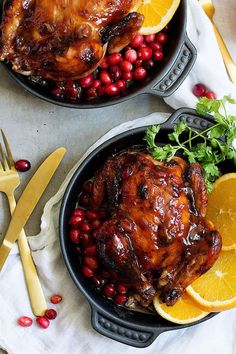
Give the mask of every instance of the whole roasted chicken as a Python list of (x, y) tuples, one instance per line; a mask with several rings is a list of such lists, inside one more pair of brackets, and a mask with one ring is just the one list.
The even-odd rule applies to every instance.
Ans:
[(2, 31), (0, 37), (0, 60), (7, 60), (13, 64), (13, 70), (25, 75), (35, 75), (56, 80), (77, 79), (94, 71), (103, 57), (108, 46), (108, 52), (119, 51), (129, 43), (132, 36), (141, 28), (144, 17), (136, 12), (141, 0), (8, 0), (4, 2), (3, 19), (1, 27)]
[(105, 164), (97, 174), (95, 178), (92, 197), (93, 207), (98, 210), (104, 209), (110, 214), (95, 234), (99, 255), (103, 263), (116, 279), (132, 286), (134, 290), (136, 299), (144, 306), (148, 305), (156, 294), (168, 305), (173, 305), (189, 285), (202, 274), (211, 268), (218, 257), (221, 250), (221, 237), (212, 223), (205, 218), (207, 203), (207, 193), (202, 169), (198, 163), (188, 164), (181, 158), (175, 157), (169, 163), (155, 161), (148, 153), (139, 151), (129, 151), (108, 159)]

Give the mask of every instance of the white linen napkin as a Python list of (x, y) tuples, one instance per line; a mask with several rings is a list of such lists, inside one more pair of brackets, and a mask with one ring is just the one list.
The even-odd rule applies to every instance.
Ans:
[[(156, 113), (149, 116), (130, 122), (125, 123), (109, 132), (91, 147), (68, 175), (58, 193), (46, 204), (42, 218), (40, 235), (33, 237), (29, 237), (30, 244), (46, 297), (49, 298), (54, 292), (63, 295), (63, 303), (53, 307), (58, 311), (58, 318), (51, 322), (50, 326), (46, 331), (34, 325), (27, 329), (17, 326), (16, 319), (21, 315), (31, 315), (31, 310), (27, 298), (27, 292), (18, 252), (12, 252), (1, 274), (0, 307), (0, 347), (6, 350), (10, 354), (104, 354), (109, 353), (118, 354), (122, 351), (128, 353), (139, 353), (139, 349), (126, 346), (98, 334), (91, 328), (89, 306), (85, 298), (76, 287), (70, 277), (63, 262), (58, 239), (58, 216), (61, 200), (67, 184), (75, 170), (84, 158), (97, 146), (109, 138), (121, 132), (143, 125), (160, 123), (169, 118), (167, 114)], [(191, 88), (195, 83), (202, 82), (206, 84), (220, 96), (230, 93), (236, 98), (235, 87), (229, 82), (210, 23), (195, 0), (189, 0), (189, 11), (188, 34), (198, 50), (198, 60), (192, 72), (176, 93), (165, 101), (173, 107), (190, 106), (194, 107), (196, 100), (191, 93)], [(214, 318), (197, 326), (163, 334), (148, 348), (142, 349), (142, 353), (177, 354), (231, 354), (235, 353), (236, 309), (220, 314)], [(228, 0), (224, 8), (230, 14), (231, 9), (235, 6), (234, 0)], [(226, 7), (231, 3), (232, 7)]]

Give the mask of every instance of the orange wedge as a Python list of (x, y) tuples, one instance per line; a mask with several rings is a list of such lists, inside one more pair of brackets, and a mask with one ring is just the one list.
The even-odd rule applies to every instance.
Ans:
[(155, 297), (153, 303), (156, 310), (159, 315), (169, 321), (178, 324), (187, 324), (195, 322), (202, 319), (208, 315), (208, 313), (200, 309), (188, 294), (185, 293), (177, 302), (174, 306), (168, 306), (165, 304), (160, 302), (158, 296)]
[(207, 218), (213, 222), (220, 233), (222, 237), (223, 250), (236, 250), (236, 173), (230, 173), (222, 176), (214, 183), (214, 187), (213, 191), (209, 194), (208, 199)]
[(144, 23), (141, 29), (141, 34), (147, 35), (148, 34), (152, 34), (156, 33), (160, 31), (169, 23), (176, 11), (180, 3), (180, 0), (143, 0), (142, 5), (138, 8), (138, 12), (144, 15), (145, 19), (144, 18)]
[(195, 281), (186, 289), (188, 294), (193, 298), (197, 305), (201, 307), (204, 310), (210, 312), (216, 312), (236, 307), (236, 251), (231, 251), (225, 252), (223, 251), (214, 265), (210, 270)]

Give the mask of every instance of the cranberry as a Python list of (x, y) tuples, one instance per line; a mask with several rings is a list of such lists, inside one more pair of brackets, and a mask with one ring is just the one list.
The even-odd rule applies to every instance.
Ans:
[(84, 264), (90, 268), (90, 269), (94, 269), (94, 270), (98, 268), (99, 264), (97, 259), (95, 257), (91, 257), (85, 256), (84, 259)]
[(15, 162), (15, 166), (16, 170), (20, 172), (24, 172), (28, 171), (31, 167), (31, 165), (29, 161), (27, 160), (22, 160), (24, 159), (20, 160), (19, 160)]
[(43, 316), (38, 316), (40, 317), (37, 317), (36, 321), (39, 326), (44, 329), (47, 329), (49, 327), (50, 323), (49, 319), (47, 317)]
[(138, 53), (138, 57), (142, 60), (146, 60), (145, 61), (150, 59), (152, 56), (152, 49), (148, 47), (144, 48), (139, 49)]
[(83, 188), (84, 192), (87, 193), (91, 193), (93, 188), (93, 183), (92, 181), (88, 181), (84, 183)]
[(86, 211), (86, 216), (90, 221), (98, 219), (98, 215), (95, 211), (89, 210)]
[(52, 296), (51, 297), (50, 299), (51, 303), (56, 304), (60, 303), (62, 300), (62, 296), (57, 294), (56, 294)]
[(97, 250), (96, 245), (91, 245), (87, 247), (86, 247), (84, 251), (84, 254), (87, 256), (93, 256), (97, 254)]
[(70, 229), (70, 240), (74, 243), (79, 243), (80, 239), (80, 230), (76, 229), (72, 229), (71, 231)]
[(92, 84), (92, 87), (97, 89), (97, 88), (101, 86), (101, 81), (99, 80), (94, 80)]
[(99, 76), (100, 81), (104, 84), (107, 85), (111, 83), (112, 81), (112, 80), (108, 72), (104, 70), (102, 71), (101, 72)]
[(162, 51), (158, 50), (157, 50), (153, 52), (153, 57), (152, 55), (153, 60), (158, 61), (164, 60), (163, 59), (164, 55)]
[(82, 242), (84, 247), (88, 247), (86, 246), (91, 245), (92, 240), (90, 235), (86, 233), (85, 233), (81, 235), (81, 240)]
[(161, 32), (157, 34), (156, 35), (155, 40), (161, 44), (165, 44), (168, 40), (168, 37), (166, 33)]
[(137, 33), (132, 39), (130, 44), (132, 48), (135, 48), (140, 47), (140, 46), (143, 42), (144, 41), (144, 37), (139, 33)]
[(206, 97), (211, 100), (217, 99), (216, 98), (216, 94), (215, 93), (211, 91), (207, 91), (206, 93), (205, 91), (204, 97)]
[(97, 219), (98, 220), (93, 220), (91, 225), (93, 230), (97, 230), (100, 226), (101, 224), (99, 220)]
[(135, 69), (133, 73), (134, 80), (142, 80), (146, 77), (147, 73), (147, 72), (143, 67), (139, 67)]
[(124, 72), (128, 72), (132, 71), (133, 65), (132, 67), (132, 63), (128, 62), (130, 61), (124, 60), (122, 61), (121, 61), (119, 65), (121, 70)]
[(109, 65), (108, 62), (107, 57), (104, 57), (100, 64), (100, 67), (103, 69), (107, 69)]
[(117, 286), (117, 289), (120, 294), (126, 294), (128, 290), (127, 286), (121, 283), (120, 282)]
[(83, 220), (85, 216), (85, 214), (84, 210), (79, 208), (80, 209), (76, 209), (73, 211), (73, 215), (76, 216), (80, 216)]
[(103, 97), (105, 93), (104, 88), (105, 87), (100, 86), (102, 87), (98, 87), (97, 90), (97, 92), (99, 97)]
[(92, 100), (97, 99), (98, 96), (96, 88), (92, 87), (91, 87), (87, 90), (86, 95), (87, 100)]
[(124, 72), (123, 71), (122, 76), (121, 78), (125, 81), (131, 81), (133, 77), (133, 73), (131, 72)]
[(110, 84), (106, 86), (105, 87), (105, 93), (110, 96), (111, 96), (115, 95), (119, 93), (119, 88), (114, 84)]
[(127, 300), (127, 296), (123, 294), (120, 294), (116, 295), (114, 300), (117, 305), (124, 305)]
[(101, 277), (104, 279), (110, 279), (111, 278), (111, 274), (107, 271), (103, 269), (101, 272)]
[(152, 59), (148, 59), (150, 60), (144, 62), (144, 64), (143, 64), (146, 69), (150, 69), (154, 67), (155, 64), (153, 60)]
[(127, 87), (126, 82), (123, 80), (118, 80), (116, 83), (116, 85), (119, 89), (120, 90), (122, 91), (126, 89)]
[(121, 76), (122, 73), (121, 70), (118, 65), (113, 65), (115, 66), (111, 66), (109, 69), (110, 74), (113, 80), (114, 81), (118, 80)]
[(137, 54), (136, 50), (132, 49), (130, 49), (126, 51), (124, 56), (125, 60), (131, 62), (129, 63), (134, 63), (137, 59)]
[(82, 194), (80, 197), (80, 201), (81, 205), (87, 207), (85, 206), (89, 206), (90, 202), (90, 198), (89, 194)]
[(112, 54), (108, 56), (107, 60), (109, 65), (115, 65), (119, 63), (122, 59), (122, 55), (119, 53), (112, 53)]
[(141, 59), (137, 59), (137, 60), (134, 64), (135, 67), (139, 67), (142, 66), (143, 62)]
[(198, 83), (200, 84), (196, 84), (193, 88), (192, 91), (195, 96), (197, 97), (201, 97), (205, 95), (206, 91), (206, 86), (204, 84)]
[(30, 317), (25, 316), (21, 316), (17, 321), (20, 326), (25, 327), (30, 327), (32, 325), (33, 321)]
[(149, 35), (145, 35), (144, 38), (147, 43), (152, 42), (155, 40), (155, 34), (151, 34)]
[(87, 76), (80, 79), (80, 83), (81, 87), (86, 88), (92, 87), (91, 86), (94, 80), (94, 78), (93, 74), (89, 74), (91, 75), (87, 75)]
[(79, 92), (77, 86), (76, 88), (76, 84), (71, 80), (68, 80), (66, 83), (66, 93), (69, 97), (73, 98), (77, 98), (79, 96)]
[(60, 88), (56, 88), (52, 90), (52, 95), (57, 98), (59, 99), (63, 99), (64, 97), (63, 90)]
[(57, 312), (53, 309), (48, 309), (47, 311), (46, 309), (45, 316), (50, 320), (52, 320), (56, 318), (57, 316)]
[(83, 273), (85, 277), (93, 277), (94, 274), (93, 270), (86, 266), (82, 266), (82, 273)]
[(85, 233), (87, 233), (91, 231), (92, 229), (91, 225), (87, 222), (85, 221), (84, 221), (81, 226), (81, 231)]
[(103, 289), (103, 294), (108, 297), (112, 297), (113, 296), (115, 292), (115, 288), (114, 284), (106, 284)]
[(149, 47), (154, 51), (158, 51), (156, 50), (162, 51), (162, 45), (160, 43), (156, 42), (153, 42), (149, 44)]
[(77, 228), (83, 223), (84, 219), (84, 217), (73, 215), (72, 215), (69, 220), (69, 224), (72, 226), (70, 227)]
[(95, 285), (96, 287), (100, 287), (102, 284), (102, 282), (100, 278), (96, 276), (93, 276), (91, 280), (92, 280), (92, 281)]

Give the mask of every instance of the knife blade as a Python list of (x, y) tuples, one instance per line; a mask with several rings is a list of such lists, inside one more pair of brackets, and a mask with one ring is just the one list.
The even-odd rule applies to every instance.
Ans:
[(0, 271), (1, 271), (14, 243), (15, 243), (21, 231), (24, 227), (42, 195), (58, 167), (64, 156), (66, 149), (62, 147), (54, 151), (41, 165), (35, 173), (27, 185), (18, 201), (17, 205), (15, 209), (7, 231), (2, 244), (0, 248)]

